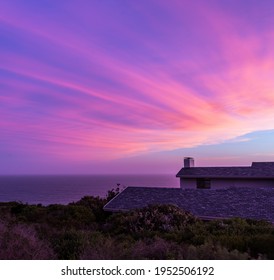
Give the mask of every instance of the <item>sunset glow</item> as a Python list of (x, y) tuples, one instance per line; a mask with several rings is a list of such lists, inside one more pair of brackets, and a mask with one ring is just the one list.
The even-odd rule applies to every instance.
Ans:
[(195, 156), (201, 165), (249, 165), (252, 160), (274, 161), (274, 146), (270, 144), (274, 137), (274, 1), (221, 1), (217, 0), (207, 1), (148, 0), (134, 1), (25, 1), (15, 0), (0, 2), (0, 174), (35, 173), (137, 173), (177, 172), (184, 156)]

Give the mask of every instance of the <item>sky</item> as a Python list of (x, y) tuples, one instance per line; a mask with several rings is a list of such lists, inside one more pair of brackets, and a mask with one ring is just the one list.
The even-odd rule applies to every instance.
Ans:
[(130, 1), (118, 0), (59, 0), (1, 0), (0, 5), (0, 174), (64, 174), (161, 173), (176, 174), (181, 167), (185, 156), (194, 156), (196, 166), (250, 165), (252, 161), (274, 161), (274, 76), (274, 1), (270, 0), (137, 0)]

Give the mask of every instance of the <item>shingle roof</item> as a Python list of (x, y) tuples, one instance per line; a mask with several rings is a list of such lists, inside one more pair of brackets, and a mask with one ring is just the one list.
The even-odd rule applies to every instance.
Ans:
[(177, 173), (176, 177), (191, 178), (207, 177), (208, 178), (263, 178), (270, 179), (274, 178), (274, 162), (253, 162), (251, 167), (199, 167), (183, 168)]
[(162, 204), (172, 204), (192, 213), (197, 216), (203, 218), (228, 218), (235, 217), (248, 218), (260, 220), (262, 219), (274, 223), (274, 188), (270, 187), (246, 188), (234, 188), (209, 190), (197, 189), (163, 188), (133, 187), (128, 187), (108, 203), (105, 205), (104, 210), (109, 211), (126, 211), (144, 207), (149, 205)]

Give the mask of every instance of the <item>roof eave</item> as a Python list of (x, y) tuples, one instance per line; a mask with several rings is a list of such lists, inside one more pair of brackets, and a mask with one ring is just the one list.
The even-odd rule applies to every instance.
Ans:
[(203, 175), (178, 175), (177, 173), (176, 177), (181, 178), (191, 179), (202, 178), (219, 179), (274, 179), (274, 176), (221, 176)]
[(111, 202), (112, 203), (113, 200), (117, 199), (118, 196), (122, 194), (120, 193), (122, 193), (129, 187), (127, 187), (124, 189), (112, 198), (111, 200), (107, 202), (103, 208), (103, 210), (107, 211), (111, 211), (113, 210), (109, 210), (107, 209), (111, 209), (113, 208), (108, 208), (108, 206)]
[(103, 207), (103, 210), (107, 212), (113, 212), (117, 213), (122, 212), (126, 212), (131, 211), (129, 209), (125, 209), (113, 208)]

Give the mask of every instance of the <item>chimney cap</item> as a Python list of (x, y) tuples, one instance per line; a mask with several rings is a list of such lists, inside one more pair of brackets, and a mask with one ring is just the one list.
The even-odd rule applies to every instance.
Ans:
[(190, 157), (184, 157), (184, 168), (189, 168), (194, 167), (194, 158)]

